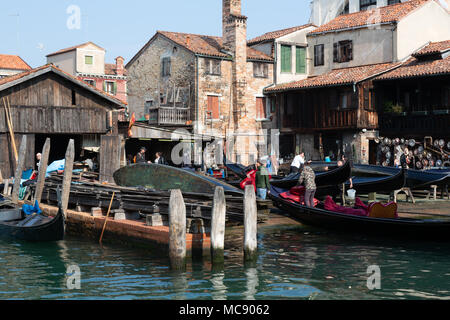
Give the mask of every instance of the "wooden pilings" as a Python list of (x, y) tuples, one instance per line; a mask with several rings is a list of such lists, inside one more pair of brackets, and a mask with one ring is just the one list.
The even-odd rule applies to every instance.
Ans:
[(74, 158), (75, 153), (74, 146), (74, 140), (70, 139), (67, 149), (65, 157), (65, 162), (63, 182), (62, 186), (61, 203), (61, 207), (65, 216), (68, 206), (69, 197), (72, 178)]
[(18, 160), (15, 173), (15, 177), (13, 191), (11, 198), (12, 202), (17, 205), (19, 198), (20, 186), (23, 172), (25, 165), (25, 160), (27, 141), (27, 135), (23, 135), (22, 140), (20, 147)]
[(257, 254), (257, 210), (255, 190), (253, 185), (249, 185), (245, 187), (244, 204), (244, 261), (252, 261), (256, 260)]
[(171, 268), (175, 270), (184, 270), (186, 266), (186, 208), (181, 190), (171, 190), (169, 206), (169, 255)]
[(36, 185), (36, 189), (33, 201), (33, 205), (34, 204), (36, 200), (39, 204), (41, 201), (42, 195), (45, 182), (46, 172), (48, 166), (48, 162), (50, 151), (50, 138), (47, 138), (44, 145), (41, 155), (40, 165), (39, 166), (38, 171), (39, 169), (38, 177)]
[(226, 208), (225, 195), (223, 187), (216, 187), (213, 202), (211, 229), (210, 237), (211, 241), (211, 252), (212, 262), (218, 264), (223, 263), (224, 259), (224, 247), (225, 225)]

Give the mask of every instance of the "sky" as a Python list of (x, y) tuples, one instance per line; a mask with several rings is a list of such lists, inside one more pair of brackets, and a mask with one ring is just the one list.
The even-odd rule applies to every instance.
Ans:
[[(124, 56), (126, 64), (148, 41), (158, 30), (220, 36), (222, 32), (222, 0), (123, 0), (16, 0), (3, 2), (0, 12), (0, 54), (19, 55), (33, 68), (46, 64), (46, 55), (65, 48), (91, 41), (106, 50), (106, 62), (113, 63), (117, 56)], [(242, 13), (248, 17), (248, 26), (247, 35), (249, 39), (267, 32), (309, 23), (310, 13), (310, 0), (242, 0)]]

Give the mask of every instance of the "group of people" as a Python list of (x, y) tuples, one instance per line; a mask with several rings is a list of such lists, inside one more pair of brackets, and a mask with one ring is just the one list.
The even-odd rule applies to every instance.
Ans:
[[(132, 158), (129, 154), (127, 162), (128, 166), (129, 165), (133, 163), (147, 163), (151, 164), (153, 162), (149, 160), (147, 160), (146, 154), (147, 150), (145, 147), (141, 147), (139, 152), (138, 152), (134, 158)], [(156, 152), (155, 157), (155, 159), (153, 163), (158, 164), (166, 165), (168, 164), (164, 157), (163, 156), (162, 152)]]

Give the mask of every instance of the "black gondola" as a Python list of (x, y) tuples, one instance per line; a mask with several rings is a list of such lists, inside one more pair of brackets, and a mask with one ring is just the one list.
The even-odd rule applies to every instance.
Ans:
[(7, 238), (12, 238), (22, 240), (35, 242), (54, 241), (63, 240), (65, 231), (65, 221), (63, 212), (60, 208), (56, 216), (52, 217), (36, 214), (25, 216), (21, 208), (12, 206), (0, 210), (0, 237)]
[[(344, 183), (350, 179), (352, 170), (350, 161), (346, 161), (342, 166), (332, 170), (320, 172), (316, 172), (316, 183), (317, 187), (334, 187), (337, 185)], [(295, 186), (298, 182), (300, 176), (300, 172), (296, 174), (291, 174), (282, 179), (272, 179), (270, 182), (271, 185), (278, 188), (289, 189)]]
[(383, 236), (387, 235), (428, 239), (441, 239), (450, 240), (450, 219), (446, 220), (431, 218), (427, 219), (399, 218), (392, 219), (357, 216), (334, 212), (323, 209), (323, 205), (321, 202), (316, 208), (307, 207), (281, 197), (280, 194), (287, 190), (273, 187), (269, 196), (273, 201), (274, 205), (280, 209), (287, 212), (291, 217), (304, 224), (323, 228), (335, 231), (344, 231), (353, 233), (370, 234)]

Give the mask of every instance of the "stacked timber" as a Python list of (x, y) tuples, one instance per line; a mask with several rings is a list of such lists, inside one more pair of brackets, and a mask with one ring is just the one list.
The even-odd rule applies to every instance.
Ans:
[[(111, 184), (103, 184), (81, 179), (77, 176), (73, 176), (69, 200), (69, 204), (72, 206), (108, 208), (110, 204), (112, 195), (115, 191), (115, 197), (110, 210), (122, 209), (128, 212), (137, 212), (142, 216), (154, 213), (156, 207), (161, 215), (169, 215), (169, 209), (170, 191), (164, 191), (148, 189), (137, 187), (124, 187)], [(207, 220), (211, 220), (211, 216), (214, 194), (187, 192), (182, 192), (186, 207), (186, 213), (188, 218), (199, 218)], [(232, 222), (243, 223), (244, 219), (244, 209), (243, 196), (236, 194), (226, 194), (226, 216), (227, 222)], [(46, 179), (42, 197), (43, 200), (49, 203), (53, 203), (57, 201), (57, 189), (62, 183), (62, 175), (53, 175)], [(265, 200), (258, 200), (258, 222), (263, 222), (267, 220), (272, 205), (271, 201)]]

